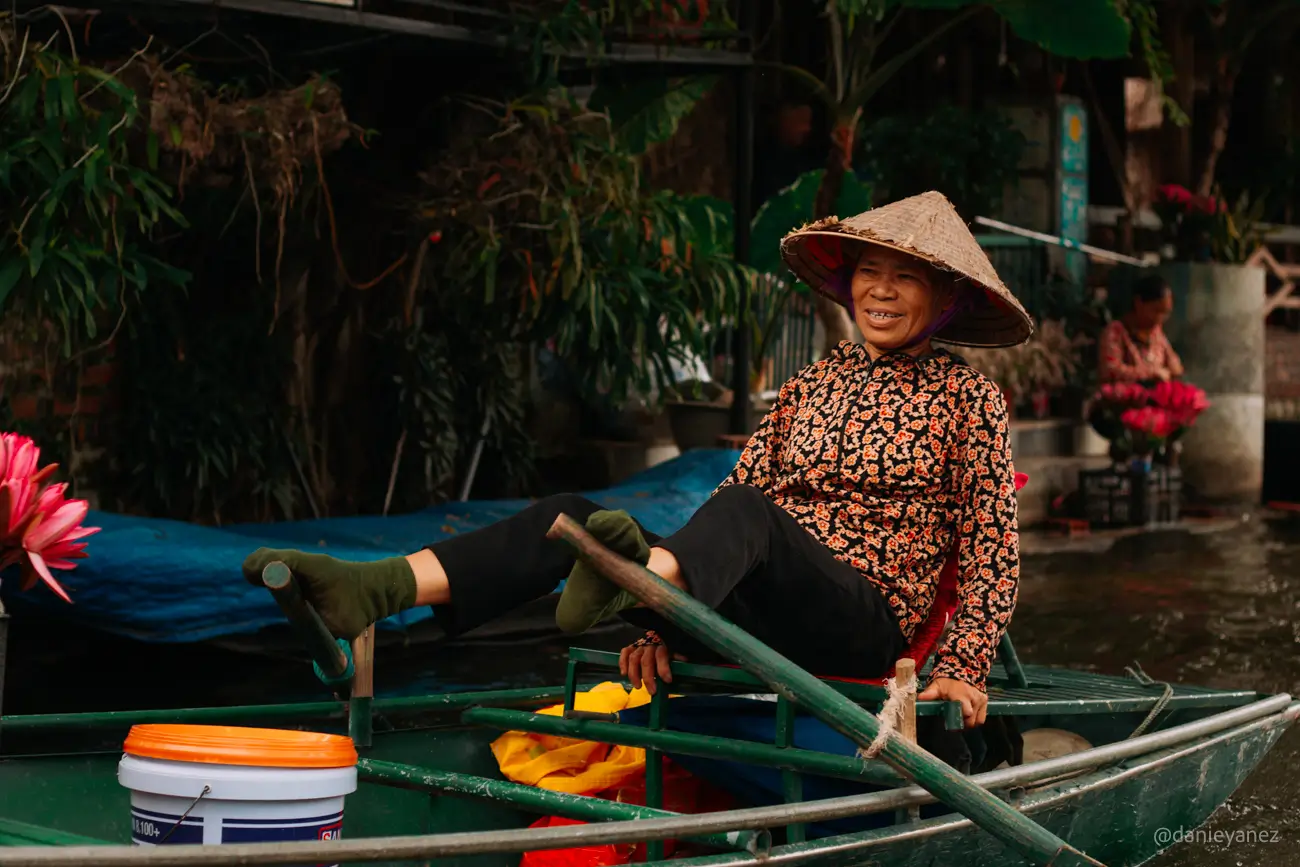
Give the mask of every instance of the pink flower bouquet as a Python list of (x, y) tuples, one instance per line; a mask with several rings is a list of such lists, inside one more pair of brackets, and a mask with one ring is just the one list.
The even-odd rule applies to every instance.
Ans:
[(1192, 426), (1200, 414), (1210, 405), (1203, 390), (1189, 383), (1177, 381), (1166, 381), (1149, 388), (1136, 383), (1109, 383), (1101, 387), (1095, 396), (1089, 419), (1095, 430), (1112, 444), (1112, 456), (1119, 459), (1134, 455), (1151, 456), (1175, 442)]
[(1169, 411), (1155, 406), (1146, 406), (1125, 410), (1121, 415), (1121, 422), (1127, 430), (1135, 452), (1142, 455), (1150, 455), (1160, 448), (1177, 429), (1178, 425)]
[(87, 500), (69, 500), (64, 497), (66, 485), (62, 483), (46, 484), (56, 468), (56, 464), (39, 467), (39, 449), (29, 437), (4, 432), (0, 437), (0, 571), (17, 564), (22, 574), (21, 589), (28, 590), (40, 580), (62, 599), (71, 603), (70, 597), (55, 579), (51, 570), (69, 570), (75, 567), (74, 561), (85, 558), (86, 539), (100, 528), (80, 526), (88, 512)]
[(1203, 390), (1188, 383), (1177, 381), (1166, 381), (1159, 383), (1150, 390), (1150, 401), (1152, 405), (1166, 411), (1175, 426), (1175, 434), (1179, 435), (1192, 425), (1200, 414), (1209, 407), (1209, 402)]

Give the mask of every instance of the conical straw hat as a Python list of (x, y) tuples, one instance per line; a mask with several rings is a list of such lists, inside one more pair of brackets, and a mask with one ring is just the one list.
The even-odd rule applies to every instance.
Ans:
[(877, 244), (911, 254), (941, 269), (967, 280), (981, 291), (977, 301), (936, 332), (933, 339), (952, 344), (979, 347), (1004, 347), (1024, 343), (1034, 332), (1032, 319), (998, 276), (991, 262), (950, 202), (941, 193), (929, 192), (879, 207), (847, 219), (827, 218), (788, 233), (781, 243), (782, 255), (799, 280), (848, 307), (852, 303), (848, 293), (849, 270), (856, 262), (861, 243)]

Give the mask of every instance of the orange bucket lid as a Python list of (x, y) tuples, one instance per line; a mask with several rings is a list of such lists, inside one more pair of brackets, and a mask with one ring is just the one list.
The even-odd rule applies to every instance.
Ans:
[(359, 758), (350, 737), (303, 731), (226, 726), (157, 724), (132, 726), (124, 746), (126, 754), (142, 758), (239, 766), (295, 768), (340, 768), (354, 766)]

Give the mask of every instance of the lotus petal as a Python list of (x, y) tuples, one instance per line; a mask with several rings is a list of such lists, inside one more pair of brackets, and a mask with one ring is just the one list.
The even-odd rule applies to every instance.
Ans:
[(12, 544), (16, 544), (36, 514), (34, 498), (35, 488), (28, 479), (13, 479), (0, 484), (0, 540)]
[(64, 502), (64, 492), (67, 487), (66, 483), (56, 483), (48, 486), (42, 490), (37, 500), (36, 509), (45, 514), (53, 514)]
[(67, 593), (53, 577), (46, 563), (39, 553), (28, 551), (28, 557), (30, 566), (41, 579), (61, 598), (71, 604), (72, 600)]
[(53, 558), (62, 559), (83, 559), (88, 556), (84, 551), (88, 543), (82, 542), (60, 541), (42, 550), (43, 556), (48, 560)]
[(12, 455), (6, 475), (11, 479), (28, 479), (35, 474), (38, 465), (40, 449), (29, 439), (20, 445)]
[(52, 463), (38, 470), (31, 476), (31, 480), (38, 485), (43, 483), (54, 474), (60, 464)]
[(24, 535), (23, 547), (29, 551), (41, 551), (53, 543), (59, 540), (82, 521), (88, 512), (88, 500), (73, 500), (62, 503), (56, 511), (48, 515), (42, 515), (38, 521), (34, 522)]

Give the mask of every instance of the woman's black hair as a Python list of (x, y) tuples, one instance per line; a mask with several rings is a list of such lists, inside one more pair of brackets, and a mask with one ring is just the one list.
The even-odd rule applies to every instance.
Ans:
[(1168, 284), (1163, 277), (1158, 274), (1149, 274), (1138, 280), (1133, 287), (1132, 294), (1135, 301), (1152, 302), (1160, 300), (1169, 290)]

